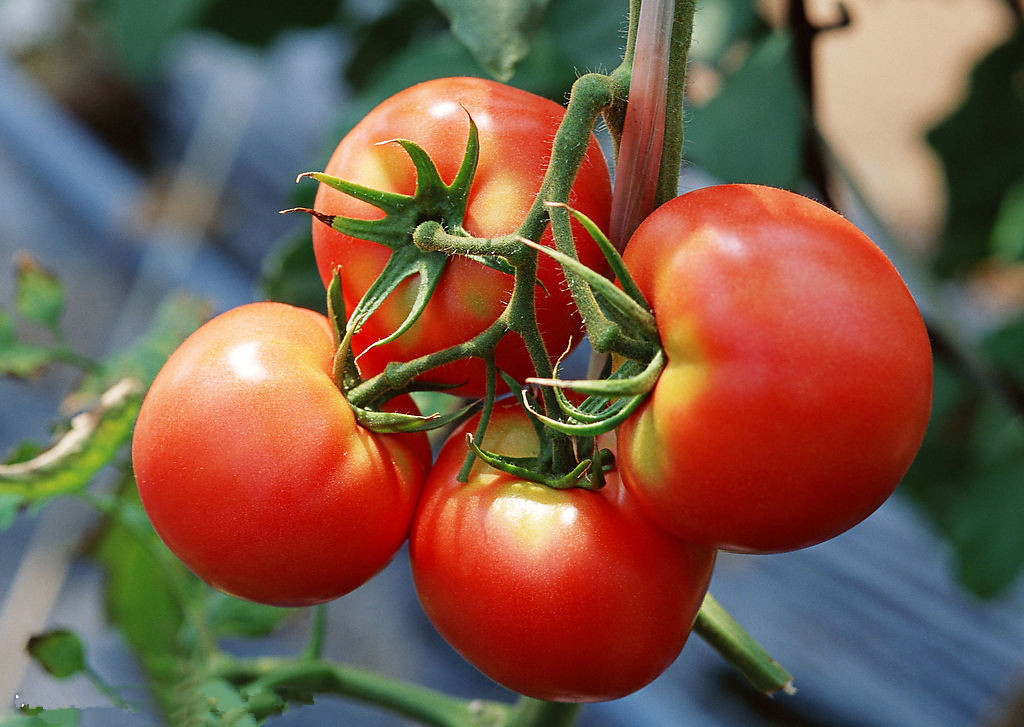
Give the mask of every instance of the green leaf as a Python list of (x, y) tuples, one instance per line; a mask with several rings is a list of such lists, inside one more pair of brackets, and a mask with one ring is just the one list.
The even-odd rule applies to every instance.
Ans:
[(1016, 33), (981, 59), (971, 74), (970, 88), (961, 106), (927, 134), (927, 139), (939, 156), (946, 178), (948, 193), (947, 215), (939, 252), (934, 262), (937, 271), (945, 275), (962, 274), (989, 255), (994, 226), (1002, 214), (1003, 200), (1009, 189), (1024, 180), (1024, 97), (1019, 89), (1020, 77), (1024, 70), (1024, 27), (1018, 26)]
[(1001, 202), (999, 210), (993, 224), (990, 246), (993, 253), (998, 257), (1006, 261), (1018, 261), (1024, 259), (1024, 175), (1020, 180), (1008, 189)]
[(748, 0), (701, 0), (696, 9), (691, 47), (689, 56), (690, 60), (715, 65), (719, 63), (724, 53), (731, 48), (736, 41), (748, 36), (759, 25), (756, 5)]
[(20, 714), (14, 714), (0, 718), (0, 727), (78, 727), (80, 723), (80, 710), (73, 708), (64, 708), (44, 710), (41, 707), (22, 709)]
[(0, 375), (12, 376), (19, 378), (28, 378), (36, 374), (51, 361), (50, 350), (46, 347), (18, 342), (14, 318), (6, 309), (0, 308)]
[[(158, 680), (173, 682), (179, 678), (177, 662), (186, 653), (179, 638), (184, 622), (179, 590), (175, 586), (175, 580), (188, 579), (183, 567), (161, 544), (146, 519), (133, 488), (124, 501), (120, 515), (114, 519), (95, 544), (92, 553), (105, 572), (105, 605), (109, 620), (119, 628), (146, 668)], [(205, 591), (196, 588), (198, 599)]]
[(549, 0), (434, 0), (435, 5), (448, 17), (453, 34), (466, 46), (481, 65), (498, 80), (506, 82), (513, 76), (516, 67), (529, 53), (532, 39), (542, 24), (544, 12)]
[(288, 609), (274, 607), (242, 600), (219, 592), (213, 592), (210, 597), (208, 608), (208, 619), (210, 626), (217, 635), (225, 636), (261, 637), (273, 633), (290, 612)]
[(200, 688), (201, 692), (208, 700), (210, 720), (203, 723), (212, 727), (257, 727), (257, 722), (250, 712), (244, 699), (229, 683), (218, 679), (212, 679), (203, 683)]
[(58, 679), (63, 679), (80, 672), (86, 668), (83, 644), (76, 634), (68, 630), (55, 630), (31, 637), (27, 646), (28, 651), (44, 670)]
[(215, 0), (206, 6), (205, 11), (198, 18), (198, 23), (203, 27), (214, 30), (235, 41), (252, 45), (265, 45), (289, 28), (318, 27), (332, 22), (338, 14), (340, 0), (303, 0), (299, 2), (253, 2), (249, 0)]
[[(1019, 513), (1024, 506), (1024, 490), (1019, 486), (1024, 480), (1024, 422), (1007, 407), (986, 395), (974, 384), (958, 377), (941, 363), (936, 363), (932, 419), (921, 450), (900, 488), (913, 498), (938, 531), (952, 545), (960, 582), (979, 596), (992, 597), (1004, 592), (1018, 577), (1024, 566), (1024, 529), (1020, 528)], [(1002, 333), (993, 359), (1012, 354), (1024, 341), (1020, 330)]]
[(795, 68), (790, 36), (774, 32), (755, 45), (741, 68), (726, 79), (720, 92), (704, 105), (690, 110), (686, 132), (686, 156), (720, 181), (764, 184), (791, 189), (798, 183), (802, 166), (801, 143), (807, 121), (805, 105)]
[(302, 231), (291, 237), (275, 248), (265, 257), (260, 276), (260, 286), (265, 296), (271, 300), (326, 313), (324, 288), (316, 264), (311, 235), (307, 226)]
[(24, 318), (57, 333), (60, 327), (60, 319), (64, 311), (65, 299), (64, 288), (57, 276), (41, 267), (30, 255), (24, 254), (18, 256), (16, 283), (16, 310)]
[(11, 497), (20, 497), (25, 503), (38, 502), (57, 495), (80, 491), (89, 483), (97, 472), (110, 463), (129, 438), (141, 403), (141, 391), (137, 381), (126, 379), (107, 390), (94, 407), (72, 418), (68, 430), (49, 448), (29, 460), (0, 465), (0, 494), (6, 495), (9, 503)]
[(164, 49), (178, 33), (196, 22), (205, 8), (211, 4), (212, 0), (163, 0), (159, 2), (138, 3), (134, 0), (94, 0), (93, 6), (100, 19), (102, 28), (112, 40), (110, 48), (117, 53), (121, 62), (131, 75), (142, 78), (150, 77), (158, 70)]

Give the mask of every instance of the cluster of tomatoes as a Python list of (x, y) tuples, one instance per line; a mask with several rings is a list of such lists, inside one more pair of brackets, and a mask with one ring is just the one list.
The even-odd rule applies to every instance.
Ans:
[[(554, 489), (475, 462), (465, 483), (458, 481), (474, 419), (453, 432), (433, 459), (425, 434), (377, 434), (362, 427), (332, 376), (337, 340), (326, 317), (278, 303), (255, 303), (229, 311), (207, 323), (175, 352), (151, 386), (137, 423), (132, 456), (142, 502), (160, 537), (192, 570), (216, 588), (258, 602), (294, 606), (325, 602), (355, 589), (384, 567), (407, 539), (417, 593), (428, 616), (451, 645), (488, 676), (515, 691), (545, 700), (586, 701), (619, 698), (652, 681), (674, 660), (686, 640), (709, 583), (716, 551), (778, 552), (815, 544), (842, 532), (871, 513), (892, 492), (917, 450), (930, 412), (931, 353), (920, 314), (895, 270), (868, 238), (837, 214), (799, 195), (763, 187), (724, 185), (690, 192), (660, 207), (641, 225), (625, 249), (624, 261), (654, 314), (667, 363), (647, 401), (604, 443), (618, 455), (601, 489)], [(467, 233), (484, 238), (514, 231), (534, 201), (563, 111), (559, 105), (506, 86), (476, 79), (445, 79), (415, 86), (385, 101), (342, 140), (326, 172), (372, 188), (412, 195), (417, 181), (408, 156), (387, 140), (411, 138), (429, 154), (443, 179), (456, 175), (465, 147), (468, 110), (480, 131), (480, 156), (462, 223)], [(408, 361), (476, 335), (500, 315), (510, 297), (511, 276), (467, 258), (453, 257), (422, 314), (410, 329), (386, 345), (370, 347), (403, 322), (411, 304), (412, 284), (400, 286), (351, 341), (364, 374), (377, 374), (391, 361)], [(339, 269), (349, 311), (385, 265), (389, 250), (314, 222), (314, 244), (324, 282)], [(561, 351), (582, 327), (556, 263), (541, 260), (535, 301), (538, 322), (548, 350)], [(541, 445), (534, 425), (514, 400), (496, 403), (482, 445), (513, 458), (535, 455)], [(593, 139), (573, 187), (570, 204), (604, 225), (610, 205), (609, 172)], [(483, 364), (467, 358), (430, 373), (469, 397), (483, 394)], [(379, 218), (376, 208), (323, 186), (316, 209), (349, 217)], [(520, 381), (534, 372), (517, 336), (507, 335), (495, 352), (496, 365)], [(578, 234), (580, 260), (600, 267), (601, 253)], [(388, 406), (414, 412), (411, 399), (397, 396)]]

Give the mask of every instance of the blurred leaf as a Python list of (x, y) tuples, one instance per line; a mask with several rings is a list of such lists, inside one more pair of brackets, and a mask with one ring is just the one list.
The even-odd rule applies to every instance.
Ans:
[(988, 336), (983, 345), (983, 352), (1000, 370), (1013, 377), (1019, 385), (1024, 386), (1024, 317), (1019, 317)]
[(1016, 32), (1007, 42), (993, 50), (979, 62), (972, 72), (969, 91), (961, 106), (926, 136), (939, 155), (946, 177), (948, 192), (947, 215), (941, 248), (935, 260), (935, 267), (943, 275), (961, 274), (989, 255), (996, 220), (1001, 216), (1004, 196), (1013, 185), (1024, 183), (1024, 80), (1024, 27), (1018, 27)]
[(449, 19), (453, 33), (471, 52), (484, 69), (500, 81), (507, 82), (512, 78), (516, 67), (529, 53), (532, 40), (543, 21), (543, 16), (549, 0), (433, 0), (435, 4)]
[(213, 0), (161, 0), (157, 2), (138, 2), (134, 0), (92, 0), (102, 24), (112, 38), (114, 47), (123, 65), (131, 75), (142, 78), (149, 78), (158, 70), (165, 46), (182, 30), (194, 23)]
[(207, 699), (210, 706), (210, 720), (203, 723), (215, 727), (257, 727), (257, 722), (249, 711), (246, 703), (238, 692), (227, 682), (217, 679), (212, 679), (204, 683), (201, 687), (201, 692)]
[(44, 269), (29, 254), (20, 254), (17, 261), (16, 296), (16, 309), (21, 316), (56, 333), (60, 326), (60, 319), (64, 309), (65, 295), (63, 286), (55, 274)]
[(1007, 261), (1024, 260), (1024, 175), (1020, 180), (1008, 189), (1002, 200), (993, 226), (990, 247), (995, 256)]
[[(0, 492), (8, 509), (15, 498), (19, 498), (21, 505), (41, 502), (54, 496), (80, 491), (88, 485), (97, 472), (110, 463), (130, 437), (141, 401), (141, 393), (136, 381), (125, 380), (108, 390), (94, 407), (74, 417), (67, 431), (49, 448), (30, 459), (10, 464), (0, 465)], [(0, 517), (0, 523), (7, 518)]]
[(185, 653), (178, 636), (184, 622), (178, 593), (173, 579), (185, 577), (183, 566), (168, 553), (165, 559), (157, 554), (165, 552), (143, 514), (133, 488), (123, 506), (122, 515), (114, 520), (94, 546), (93, 555), (103, 568), (106, 575), (105, 599), (108, 617), (122, 632), (150, 674), (158, 680), (172, 681), (178, 678), (178, 661)]
[[(1024, 422), (1005, 406), (985, 395), (976, 385), (956, 376), (950, 369), (936, 363), (932, 419), (921, 450), (900, 488), (912, 497), (954, 549), (959, 580), (974, 593), (988, 598), (1000, 594), (1015, 581), (1024, 566), (1024, 528), (1020, 528), (1020, 514), (1024, 509)], [(1024, 343), (1024, 325), (1017, 324), (989, 340), (985, 348), (995, 361), (1015, 356), (1018, 370)]]
[(275, 249), (264, 259), (260, 283), (263, 290), (268, 299), (318, 311), (326, 314), (326, 292), (318, 271), (310, 231), (306, 228)]
[(78, 727), (80, 714), (79, 709), (69, 708), (64, 708), (45, 710), (41, 708), (22, 709), (20, 714), (14, 714), (4, 717), (0, 717), (0, 727)]
[(377, 73), (398, 55), (417, 37), (434, 36), (447, 27), (446, 21), (430, 0), (401, 0), (392, 4), (391, 8), (364, 25), (356, 25), (357, 21), (351, 18), (345, 18), (345, 25), (352, 28), (352, 40), (356, 44), (347, 65), (345, 78), (357, 91), (362, 90)]
[(303, 0), (299, 2), (253, 2), (249, 0), (214, 0), (206, 4), (205, 10), (198, 16), (198, 23), (236, 41), (254, 45), (265, 45), (287, 28), (304, 27), (318, 27), (336, 20), (339, 8), (340, 0)]
[(14, 319), (6, 309), (0, 308), (0, 375), (27, 378), (37, 374), (51, 359), (49, 348), (20, 342), (17, 337)]
[(594, 3), (587, 0), (551, 0), (544, 19), (544, 33), (538, 35), (534, 42), (534, 53), (538, 52), (537, 45), (545, 41), (544, 34), (549, 35), (551, 44), (563, 58), (566, 66), (581, 73), (585, 70), (610, 71), (620, 63), (627, 23), (627, 3), (611, 2)]
[(27, 647), (29, 652), (45, 671), (60, 680), (85, 670), (84, 646), (76, 634), (68, 630), (61, 629), (30, 637)]
[(781, 33), (772, 33), (754, 46), (745, 62), (733, 75), (726, 78), (719, 93), (704, 105), (690, 110), (686, 138), (686, 156), (722, 182), (745, 182), (792, 188), (798, 183), (802, 166), (801, 141), (807, 118), (804, 101), (795, 69), (790, 37)]
[(261, 637), (272, 633), (290, 612), (288, 609), (274, 607), (242, 600), (215, 591), (211, 596), (208, 608), (208, 617), (211, 627), (217, 635), (228, 636)]
[(756, 5), (748, 0), (702, 0), (697, 6), (694, 22), (690, 59), (712, 65), (717, 65), (725, 52), (738, 40), (748, 36), (759, 23)]

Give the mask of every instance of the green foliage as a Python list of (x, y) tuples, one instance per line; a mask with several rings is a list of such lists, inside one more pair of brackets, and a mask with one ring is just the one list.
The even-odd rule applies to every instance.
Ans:
[(723, 55), (737, 42), (750, 37), (759, 26), (756, 6), (748, 0), (701, 0), (697, 7), (690, 56), (691, 60), (719, 67)]
[(60, 331), (60, 319), (64, 309), (65, 299), (65, 291), (57, 276), (38, 265), (35, 260), (26, 255), (21, 255), (18, 261), (16, 292), (16, 309), (22, 317), (55, 333)]
[(798, 185), (803, 169), (802, 142), (808, 118), (805, 102), (796, 73), (790, 37), (782, 33), (772, 33), (757, 42), (740, 68), (725, 78), (721, 91), (704, 105), (691, 110), (688, 119), (685, 151), (688, 158), (721, 181), (765, 184), (790, 189)]
[(166, 48), (181, 32), (196, 28), (208, 28), (240, 42), (258, 45), (266, 44), (287, 28), (319, 26), (334, 20), (341, 0), (306, 0), (300, 3), (253, 3), (242, 0), (165, 0), (141, 3), (130, 0), (92, 0), (91, 6), (111, 40), (122, 64), (132, 77), (150, 79), (157, 71)]
[[(998, 595), (1014, 582), (1024, 566), (1024, 530), (1020, 526), (1019, 514), (1024, 507), (1024, 430), (1024, 419), (1005, 402), (998, 400), (959, 373), (940, 363), (936, 366), (932, 420), (921, 451), (901, 488), (910, 494), (954, 549), (960, 581), (976, 594), (987, 597)], [(988, 359), (1024, 385), (1024, 372), (1019, 365), (1024, 358), (1024, 318), (990, 336), (982, 349)]]
[(538, 32), (549, 0), (433, 0), (435, 4), (449, 19), (452, 31), (455, 35), (471, 52), (480, 65), (498, 80), (506, 82), (512, 78), (516, 67), (529, 53), (533, 36)]
[(51, 359), (49, 347), (19, 341), (16, 329), (16, 323), (13, 317), (7, 310), (0, 308), (0, 375), (4, 375), (22, 378), (27, 378), (37, 374)]
[(278, 608), (246, 601), (217, 592), (210, 595), (207, 607), (207, 617), (213, 632), (220, 636), (239, 636), (251, 638), (265, 636), (273, 632), (291, 612), (287, 609)]
[(1015, 259), (1024, 259), (1024, 214), (1021, 187), (1024, 183), (1024, 91), (1020, 88), (1024, 68), (1024, 26), (1019, 26), (1013, 36), (981, 60), (972, 73), (969, 91), (962, 104), (955, 112), (928, 133), (927, 138), (938, 154), (946, 176), (949, 201), (942, 243), (934, 262), (936, 270), (944, 275), (962, 274), (994, 252), (1009, 254)]
[(61, 629), (33, 636), (29, 640), (27, 648), (29, 652), (45, 671), (60, 680), (81, 672), (86, 668), (85, 661), (84, 647), (76, 634), (68, 630)]
[(0, 525), (11, 522), (10, 510), (32, 503), (39, 503), (58, 495), (80, 492), (92, 481), (93, 477), (115, 457), (130, 436), (141, 400), (138, 388), (131, 380), (125, 380), (107, 392), (96, 406), (72, 419), (69, 428), (51, 448), (28, 460), (0, 466)]
[[(0, 308), (0, 375), (27, 378), (39, 373), (48, 363), (66, 359), (66, 351), (59, 342), (64, 338), (59, 322), (64, 310), (65, 294), (63, 286), (54, 274), (44, 269), (29, 255), (23, 253), (18, 255), (15, 283), (15, 292), (12, 310)], [(19, 319), (28, 324), (43, 328), (56, 343), (46, 344), (25, 340), (19, 331)]]
[(73, 708), (67, 708), (44, 710), (40, 708), (23, 708), (19, 713), (0, 718), (0, 727), (78, 727), (80, 723), (80, 711)]

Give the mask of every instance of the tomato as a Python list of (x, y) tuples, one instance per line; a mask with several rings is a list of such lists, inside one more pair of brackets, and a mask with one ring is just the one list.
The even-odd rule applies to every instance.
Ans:
[(846, 219), (816, 202), (784, 190), (746, 185), (721, 185), (687, 193), (663, 205), (642, 223), (626, 246), (624, 261), (652, 307), (668, 362), (649, 399), (619, 430), (622, 478), (649, 516), (680, 537), (738, 552), (780, 552), (808, 546), (835, 536), (867, 517), (893, 492), (918, 450), (928, 421), (931, 402), (931, 353), (925, 326), (910, 293), (884, 254)]
[[(428, 152), (446, 184), (452, 182), (462, 161), (469, 131), (468, 111), (479, 129), (479, 159), (463, 222), (464, 229), (474, 236), (491, 237), (515, 232), (527, 214), (543, 180), (553, 138), (565, 109), (550, 100), (495, 82), (474, 78), (444, 78), (413, 86), (382, 102), (342, 139), (325, 168), (326, 173), (376, 189), (412, 195), (416, 181), (415, 169), (406, 152), (396, 144), (380, 144), (397, 138), (410, 139)], [(416, 324), (393, 342), (366, 351), (370, 344), (392, 333), (403, 322), (415, 296), (416, 278), (404, 282), (369, 320), (352, 342), (364, 375), (378, 374), (389, 361), (405, 361), (463, 342), (492, 324), (510, 299), (513, 277), (463, 256), (452, 257), (433, 296)], [(391, 250), (379, 244), (346, 236), (314, 219), (313, 238), (318, 267), (325, 284), (339, 265), (346, 309), (352, 310), (383, 268)], [(550, 353), (562, 353), (569, 341), (582, 338), (582, 325), (557, 263), (542, 255), (535, 299), (540, 328)], [(607, 229), (611, 193), (607, 166), (594, 137), (572, 189), (570, 203)], [(430, 372), (423, 379), (460, 386), (454, 393), (481, 395), (484, 390), (484, 366), (479, 360), (461, 360)], [(384, 216), (378, 209), (321, 184), (313, 207), (321, 213), (368, 219)], [(521, 380), (534, 373), (525, 349), (517, 336), (509, 335), (497, 346), (496, 365)], [(575, 230), (580, 259), (595, 269), (606, 269), (602, 255), (581, 227)], [(541, 243), (552, 245), (550, 230), (546, 232)]]
[[(513, 690), (538, 699), (579, 702), (615, 699), (641, 688), (667, 669), (683, 647), (708, 585), (715, 551), (678, 541), (640, 515), (613, 471), (602, 491), (558, 490), (520, 479), (477, 462), (465, 486), (455, 480), (467, 450), (465, 434), (476, 426), (473, 420), (456, 431), (444, 445), (428, 478), (409, 540), (414, 583), (427, 616), (453, 648), (490, 678)], [(483, 445), (494, 451), (514, 456), (533, 456), (538, 451), (534, 429), (516, 406), (497, 406)]]
[(189, 568), (214, 587), (241, 598), (281, 606), (310, 605), (338, 597), (356, 588), (381, 569), (404, 542), (431, 455), (424, 435), (376, 435), (362, 428), (331, 377), (334, 346), (330, 325), (321, 314), (277, 303), (255, 303), (231, 310), (206, 323), (178, 348), (161, 370), (144, 400), (133, 439), (133, 462), (142, 504), (162, 540)]

